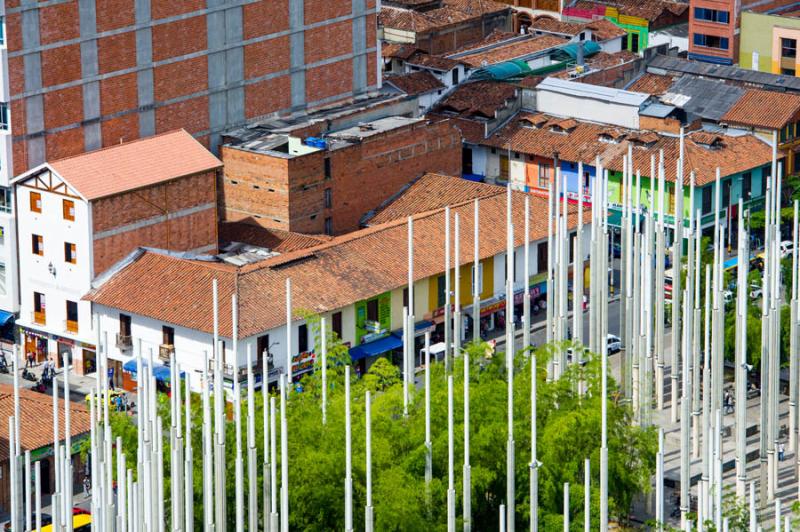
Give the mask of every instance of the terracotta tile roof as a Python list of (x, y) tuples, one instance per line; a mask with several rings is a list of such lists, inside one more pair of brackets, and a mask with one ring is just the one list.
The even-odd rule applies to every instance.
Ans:
[(603, 18), (585, 24), (585, 27), (591, 30), (593, 35), (597, 41), (604, 41), (623, 36), (627, 34), (626, 30), (607, 19)]
[[(236, 290), (240, 307), (239, 337), (249, 337), (285, 324), (285, 279), (291, 278), (294, 308), (315, 312), (324, 312), (343, 308), (353, 303), (407, 284), (407, 220), (396, 220), (335, 238), (329, 243), (277, 257), (238, 269), (214, 263), (187, 260), (147, 250), (84, 298), (123, 311), (147, 316), (160, 321), (207, 332), (212, 332), (211, 284), (214, 277), (219, 281), (220, 331), (222, 336), (231, 338), (231, 296)], [(442, 273), (444, 260), (444, 230), (443, 209), (414, 216), (415, 279), (423, 279)], [(480, 257), (487, 258), (502, 252), (506, 245), (506, 199), (504, 193), (480, 200)], [(469, 201), (451, 208), (453, 215), (458, 212), (461, 222), (461, 263), (470, 263), (473, 252), (473, 202)], [(531, 196), (530, 238), (533, 243), (547, 237), (547, 199)], [(512, 216), (516, 228), (524, 227), (524, 193), (514, 192)], [(524, 242), (523, 231), (515, 231), (516, 246)], [(569, 227), (577, 225), (575, 209), (569, 217)], [(590, 221), (588, 209), (584, 220)]]
[(406, 60), (407, 64), (425, 67), (432, 69), (446, 72), (451, 70), (464, 63), (462, 61), (448, 58), (442, 56), (430, 55), (422, 51), (418, 51)]
[(666, 12), (675, 16), (682, 16), (689, 9), (689, 4), (681, 2), (674, 2), (663, 0), (619, 0), (607, 1), (579, 0), (570, 7), (582, 10), (592, 10), (598, 5), (602, 5), (617, 8), (620, 14), (642, 18), (651, 22), (656, 20)]
[(551, 16), (547, 15), (542, 15), (533, 19), (530, 29), (532, 31), (540, 31), (548, 33), (554, 33), (562, 35), (575, 36), (582, 32), (585, 28), (585, 24), (562, 21), (557, 20)]
[(219, 239), (225, 243), (238, 242), (266, 248), (279, 253), (286, 253), (315, 246), (328, 241), (332, 238), (325, 235), (309, 235), (287, 231), (280, 229), (265, 227), (258, 224), (256, 219), (251, 221), (223, 222), (219, 225)]
[(392, 85), (401, 91), (412, 96), (439, 90), (446, 88), (437, 78), (427, 71), (420, 71), (401, 75), (385, 76), (384, 81)]
[(400, 219), (406, 219), (408, 216), (441, 209), (448, 205), (454, 205), (472, 200), (505, 193), (504, 187), (471, 181), (456, 177), (432, 173), (428, 173), (419, 178), (376, 210), (374, 214), (364, 221), (371, 226)]
[(222, 167), (222, 162), (213, 155), (188, 133), (182, 129), (75, 156), (50, 162), (50, 166), (84, 197), (89, 200), (101, 198), (171, 180), (180, 177), (207, 171)]
[(406, 60), (419, 50), (414, 45), (408, 44), (385, 43), (382, 45), (382, 57), (389, 58), (396, 58)]
[(675, 80), (670, 76), (660, 75), (649, 73), (645, 73), (632, 84), (626, 90), (654, 95), (664, 95), (668, 90)]
[(441, 8), (424, 11), (417, 11), (413, 9), (383, 6), (378, 16), (379, 26), (417, 33), (422, 33), (436, 29), (441, 29), (453, 25), (458, 24), (490, 14), (512, 10), (509, 6), (489, 0), (444, 0)]
[[(53, 419), (52, 396), (32, 391), (28, 389), (20, 389), (20, 445), (23, 453), (27, 450), (33, 451), (40, 448), (53, 445)], [(12, 385), (0, 384), (0, 419), (5, 420), (0, 425), (0, 460), (9, 460), (9, 417), (14, 415), (14, 397)], [(90, 431), (90, 415), (84, 403), (71, 402), (71, 436), (76, 438)], [(63, 397), (59, 403), (61, 409), (60, 434), (60, 442), (64, 439), (66, 434), (63, 419)]]
[(526, 40), (498, 46), (488, 50), (473, 53), (460, 57), (461, 61), (475, 68), (479, 68), (483, 66), (490, 65), (521, 58), (552, 48), (560, 46), (566, 43), (566, 39), (550, 35), (543, 35), (539, 36), (534, 36)]
[(790, 123), (795, 122), (800, 114), (800, 95), (780, 92), (749, 89), (725, 114), (721, 120), (726, 123), (773, 129), (781, 129)]
[(437, 105), (434, 112), (441, 113), (454, 114), (464, 117), (473, 117), (494, 118), (496, 111), (505, 108), (511, 100), (515, 98), (517, 90), (513, 85), (495, 81), (481, 81), (477, 82), (464, 83), (455, 88), (452, 92)]
[(455, 49), (451, 52), (447, 55), (453, 55), (484, 47), (488, 45), (521, 37), (520, 33), (509, 32), (496, 28), (488, 35), (479, 41), (465, 45)]
[[(664, 158), (668, 161), (676, 160), (679, 152), (679, 138), (672, 136), (660, 135), (654, 132), (629, 130), (580, 121), (570, 132), (553, 131), (552, 126), (563, 123), (563, 119), (552, 117), (538, 128), (531, 127), (531, 115), (521, 114), (482, 143), (489, 146), (552, 159), (556, 152), (563, 161), (593, 163), (599, 155), (604, 168), (617, 171), (622, 171), (622, 158), (627, 152), (629, 143), (633, 145), (634, 168), (649, 173), (651, 156), (658, 158), (660, 150), (664, 149)], [(714, 181), (716, 168), (720, 167), (723, 177), (771, 163), (771, 148), (752, 134), (735, 137), (725, 136), (719, 145), (708, 145), (708, 134), (701, 131), (686, 135), (685, 183), (689, 184), (689, 171), (695, 171), (697, 185)], [(667, 163), (665, 171), (666, 179), (674, 182), (676, 178), (676, 167)], [(623, 139), (619, 143), (599, 142), (600, 135), (616, 136)], [(538, 122), (539, 115), (533, 115)]]

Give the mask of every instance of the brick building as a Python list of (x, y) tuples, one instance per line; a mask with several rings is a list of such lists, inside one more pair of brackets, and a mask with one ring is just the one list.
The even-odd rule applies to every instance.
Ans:
[[(12, 177), (46, 162), (182, 127), (214, 151), (224, 130), (265, 115), (301, 112), (352, 98), (379, 88), (376, 0), (333, 1), (323, 0), (218, 0), (213, 2), (156, 0), (8, 0), (0, 4), (5, 31), (0, 33), (0, 235), (0, 268), (14, 266), (13, 217), (8, 185)], [(16, 311), (19, 305), (8, 283), (0, 277), (0, 309)]]
[(92, 329), (90, 306), (80, 299), (96, 278), (139, 246), (156, 247), (172, 251), (217, 252), (216, 182), (222, 163), (185, 131), (181, 130), (43, 164), (13, 180), (17, 214), (18, 255), (21, 310), (18, 322), (25, 353), (33, 353), (40, 361), (53, 354), (71, 356), (78, 373), (89, 373), (94, 368), (96, 336)]
[(340, 234), (358, 229), (361, 216), (377, 207), (403, 186), (429, 171), (459, 175), (461, 171), (461, 133), (448, 121), (431, 124), (421, 118), (387, 117), (309, 139), (298, 135), (265, 131), (258, 135), (245, 139), (234, 140), (222, 146), (221, 156), (225, 164), (225, 175), (220, 191), (219, 203), (222, 218), (226, 221), (252, 221), (266, 227), (304, 233)]

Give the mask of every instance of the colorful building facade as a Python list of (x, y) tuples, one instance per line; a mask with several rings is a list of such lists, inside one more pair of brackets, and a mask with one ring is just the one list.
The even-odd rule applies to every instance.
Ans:
[(797, 47), (800, 40), (800, 18), (750, 12), (743, 12), (741, 18), (741, 36), (738, 60), (740, 67), (775, 74), (793, 75), (797, 76), (800, 71), (800, 60), (797, 53)]

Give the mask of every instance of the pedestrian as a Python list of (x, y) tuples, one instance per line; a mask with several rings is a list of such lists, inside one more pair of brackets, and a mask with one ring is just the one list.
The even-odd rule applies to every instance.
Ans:
[(785, 448), (783, 442), (779, 442), (777, 448), (779, 461), (783, 461), (784, 460), (785, 452)]
[(26, 363), (26, 368), (30, 367), (32, 368), (34, 364), (34, 355), (30, 350), (27, 354)]
[(83, 482), (83, 486), (86, 497), (88, 500), (91, 496), (91, 484), (90, 480), (88, 476), (84, 476)]

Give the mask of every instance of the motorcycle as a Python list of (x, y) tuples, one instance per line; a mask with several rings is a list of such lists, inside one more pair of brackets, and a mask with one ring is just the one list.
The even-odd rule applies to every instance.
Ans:
[(38, 392), (42, 393), (46, 393), (46, 385), (44, 381), (40, 379), (31, 389)]
[(3, 356), (1, 357), (0, 358), (0, 373), (7, 374), (9, 373), (8, 365), (4, 356)]
[(38, 378), (31, 372), (26, 368), (23, 368), (21, 375), (22, 378), (33, 382), (37, 382)]

